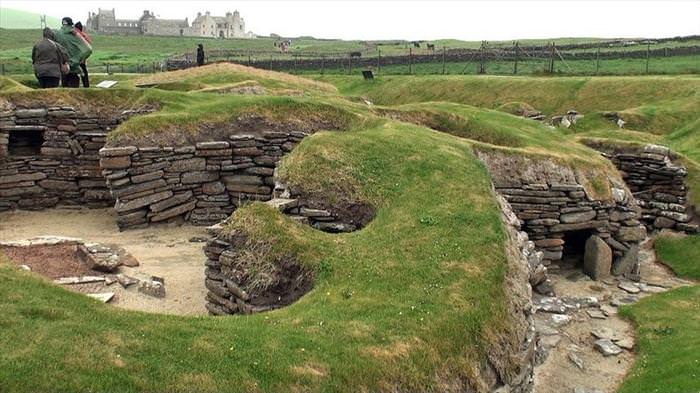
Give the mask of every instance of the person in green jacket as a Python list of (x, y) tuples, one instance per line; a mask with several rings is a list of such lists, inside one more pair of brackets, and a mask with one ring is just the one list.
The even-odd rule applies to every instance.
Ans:
[(75, 88), (79, 87), (80, 83), (80, 77), (81, 71), (80, 64), (90, 56), (92, 52), (91, 46), (74, 31), (73, 20), (69, 17), (62, 18), (62, 25), (61, 29), (55, 32), (56, 41), (60, 44), (67, 50), (69, 57), (69, 62), (70, 70), (63, 78), (63, 86)]

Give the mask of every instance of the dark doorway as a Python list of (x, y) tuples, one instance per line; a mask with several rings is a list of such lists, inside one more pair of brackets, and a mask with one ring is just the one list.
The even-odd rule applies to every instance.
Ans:
[(44, 135), (43, 131), (11, 131), (9, 135), (8, 152), (9, 156), (35, 156), (40, 154), (42, 146), (44, 142)]
[(562, 260), (563, 264), (574, 266), (572, 267), (582, 266), (585, 252), (585, 244), (589, 237), (594, 233), (589, 229), (585, 229), (587, 230), (572, 231), (564, 233), (563, 241), (564, 240)]

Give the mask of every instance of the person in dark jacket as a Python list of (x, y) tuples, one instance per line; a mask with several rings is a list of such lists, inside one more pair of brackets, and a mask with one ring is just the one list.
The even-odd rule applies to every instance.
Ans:
[(53, 32), (50, 28), (43, 29), (43, 39), (36, 44), (33, 48), (32, 55), (32, 60), (34, 72), (39, 82), (40, 88), (53, 88), (58, 87), (62, 76), (62, 67), (68, 68), (68, 54), (65, 48), (56, 42), (56, 38)]
[(202, 66), (204, 63), (204, 53), (203, 44), (198, 44), (198, 46), (196, 54), (196, 58), (197, 64), (198, 66)]
[[(89, 81), (89, 76), (88, 71), (86, 65), (86, 60), (83, 60), (79, 65), (82, 71), (81, 78), (83, 86), (86, 88), (90, 86)], [(82, 37), (87, 43), (91, 44), (92, 42), (91, 38), (84, 32), (82, 23), (80, 22), (75, 23), (75, 27), (76, 33)]]

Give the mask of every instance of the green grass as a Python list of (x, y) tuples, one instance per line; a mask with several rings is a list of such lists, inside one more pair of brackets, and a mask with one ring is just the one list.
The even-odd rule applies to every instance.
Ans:
[[(647, 297), (636, 304), (621, 309), (621, 315), (631, 319), (636, 323), (638, 337), (638, 358), (619, 392), (623, 393), (642, 392), (687, 393), (700, 391), (700, 303), (700, 284), (676, 289), (663, 294)], [(659, 259), (681, 277), (692, 279), (700, 279), (700, 235), (681, 237), (662, 236), (656, 239), (655, 248)]]
[(618, 393), (656, 392), (663, 393), (692, 393), (700, 391), (700, 333), (700, 285), (677, 288), (664, 294), (655, 295), (643, 299), (635, 305), (621, 308), (621, 315), (633, 320), (637, 326), (638, 338), (638, 358)]
[[(40, 14), (25, 11), (2, 7), (0, 7), (0, 29), (38, 29), (41, 27)], [(59, 28), (61, 25), (60, 19), (50, 16), (46, 16), (46, 22), (49, 27), (54, 28)]]
[[(362, 231), (343, 235), (325, 234), (293, 222), (265, 205), (253, 204), (236, 211), (231, 226), (244, 231), (251, 237), (272, 241), (277, 250), (293, 255), (316, 272), (315, 288), (294, 305), (272, 312), (242, 317), (218, 318), (190, 318), (155, 315), (118, 310), (66, 291), (24, 273), (5, 267), (0, 270), (0, 378), (6, 391), (286, 391), (374, 391), (399, 390), (424, 391), (445, 384), (474, 380), (474, 367), (485, 359), (488, 333), (508, 328), (503, 284), (506, 262), (504, 246), (505, 236), (486, 171), (472, 153), (469, 142), (414, 126), (389, 123), (376, 128), (338, 133), (320, 133), (306, 139), (283, 163), (288, 179), (307, 178), (312, 189), (325, 181), (336, 187), (349, 178), (363, 196), (379, 207), (375, 220)], [(454, 173), (461, 173), (470, 181), (454, 182)]]
[[(412, 72), (419, 74), (442, 74), (441, 51), (444, 46), (450, 49), (475, 49), (482, 45), (480, 41), (464, 41), (451, 39), (430, 41), (436, 45), (436, 52), (428, 51), (425, 44), (415, 49), (410, 42), (401, 40), (389, 41), (374, 41), (323, 39), (308, 37), (293, 38), (289, 53), (282, 53), (273, 45), (278, 39), (268, 38), (219, 40), (211, 38), (181, 37), (127, 36), (92, 34), (94, 51), (90, 61), (96, 71), (107, 72), (102, 64), (111, 64), (110, 72), (146, 72), (157, 68), (168, 57), (185, 53), (194, 53), (197, 44), (203, 43), (206, 51), (213, 61), (232, 60), (245, 63), (250, 59), (254, 61), (264, 61), (270, 59), (293, 60), (292, 53), (309, 59), (321, 56), (344, 56), (350, 52), (362, 52), (364, 58), (375, 58), (380, 50), (382, 56), (407, 56), (410, 47), (414, 55), (436, 54), (436, 60), (430, 63), (413, 65)], [(3, 29), (0, 34), (0, 61), (5, 62), (6, 73), (13, 74), (28, 73), (31, 67), (30, 60), (31, 48), (41, 36), (39, 29)], [(679, 74), (700, 72), (697, 56), (652, 57), (648, 71), (653, 74)], [(646, 59), (624, 59), (600, 60), (598, 75), (638, 75), (646, 72)], [(569, 60), (565, 62), (556, 62), (555, 69), (556, 73), (592, 75), (596, 72), (595, 60)], [(554, 38), (556, 39), (520, 40), (521, 45), (533, 45), (587, 43), (603, 41), (596, 38)], [(522, 74), (539, 74), (543, 72), (546, 60), (533, 60), (526, 57), (519, 62), (518, 71)], [(472, 62), (447, 63), (444, 68), (447, 74), (477, 73), (478, 63)], [(489, 74), (512, 74), (513, 62), (487, 62), (486, 69)], [(699, 45), (700, 40), (674, 41), (652, 44), (651, 49), (670, 47)], [(382, 66), (382, 74), (408, 74), (408, 65)], [(647, 49), (644, 45), (624, 47), (601, 48), (602, 51), (638, 50)], [(218, 49), (239, 51), (236, 57), (216, 57)], [(494, 47), (512, 47), (512, 41), (495, 41), (488, 44)], [(326, 69), (327, 73), (347, 73), (348, 69), (342, 68)], [(21, 27), (25, 21), (20, 18), (15, 25)], [(304, 70), (303, 73), (316, 73), (320, 70)], [(137, 64), (146, 68), (136, 68)]]
[(672, 268), (677, 275), (697, 280), (700, 280), (700, 234), (695, 236), (679, 237), (672, 237), (662, 236), (656, 239), (655, 246), (657, 255), (662, 262)]
[[(646, 67), (646, 60), (630, 58), (601, 60), (597, 69), (595, 60), (568, 60), (564, 62), (559, 61), (555, 62), (555, 75), (597, 75), (601, 76), (616, 75), (642, 75), (646, 74), (661, 75), (695, 74), (700, 73), (699, 56), (687, 56), (655, 57), (650, 58), (648, 73)], [(408, 63), (404, 64), (381, 65), (377, 67), (375, 62), (369, 67), (382, 76), (396, 75), (435, 75), (442, 74), (453, 75), (474, 75), (479, 73), (481, 64), (477, 61), (447, 62), (443, 65), (440, 55), (435, 55), (434, 61), (413, 64), (409, 67)], [(518, 62), (517, 75), (544, 75), (549, 59), (523, 59)], [(356, 65), (350, 67), (327, 67), (314, 69), (296, 70), (289, 70), (296, 73), (309, 74), (318, 74), (322, 72), (328, 74), (359, 74), (363, 67)], [(492, 75), (513, 75), (515, 71), (513, 61), (490, 61), (485, 64), (485, 73)]]
[[(110, 135), (110, 143), (168, 144), (187, 141), (201, 126), (231, 125), (240, 114), (254, 114), (275, 121), (303, 124), (325, 119), (343, 131), (315, 133), (284, 158), (279, 174), (287, 181), (327, 200), (342, 199), (377, 206), (377, 216), (363, 231), (333, 236), (298, 225), (267, 206), (253, 203), (236, 211), (226, 230), (244, 233), (255, 241), (270, 242), (272, 255), (292, 256), (315, 275), (315, 289), (292, 306), (269, 313), (231, 318), (191, 318), (154, 315), (118, 310), (65, 291), (26, 273), (0, 267), (0, 391), (290, 391), (423, 391), (447, 386), (452, 381), (475, 381), (474, 367), (483, 361), (491, 343), (489, 337), (509, 329), (503, 284), (505, 269), (504, 235), (486, 171), (473, 155), (473, 148), (553, 159), (597, 175), (605, 174), (611, 163), (577, 141), (593, 137), (620, 144), (665, 143), (683, 154), (692, 190), (700, 190), (697, 135), (700, 80), (697, 76), (655, 77), (554, 78), (453, 76), (439, 77), (381, 77), (368, 83), (356, 77), (324, 76), (319, 80), (333, 83), (348, 99), (331, 90), (287, 85), (292, 82), (238, 75), (187, 75), (166, 88), (134, 89), (134, 80), (125, 77), (121, 89), (26, 91), (9, 79), (0, 79), (4, 99), (24, 101), (40, 100), (123, 109), (147, 104), (158, 105), (160, 111), (128, 120)], [(651, 297), (621, 311), (639, 325), (640, 358), (621, 391), (687, 392), (697, 390), (698, 316), (698, 286)], [(697, 278), (698, 237), (658, 240), (659, 256), (681, 274)], [(506, 113), (526, 104), (553, 116), (575, 108), (587, 116), (571, 130), (556, 129)], [(303, 96), (242, 96), (198, 91), (247, 81), (257, 80), (272, 89), (302, 89)], [(632, 128), (619, 131), (601, 114), (612, 109), (623, 114)], [(358, 97), (364, 96), (378, 105), (365, 105)], [(593, 175), (590, 184), (601, 183)]]

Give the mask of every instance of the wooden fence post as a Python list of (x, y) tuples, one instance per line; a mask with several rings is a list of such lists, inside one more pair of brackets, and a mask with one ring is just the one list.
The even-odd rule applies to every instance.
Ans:
[(321, 58), (321, 74), (324, 75), (325, 73), (325, 55), (322, 55)]
[(596, 68), (595, 73), (597, 76), (599, 72), (599, 68), (600, 52), (600, 46), (597, 47), (596, 56)]
[(481, 46), (479, 50), (479, 65), (478, 74), (484, 74), (486, 73), (484, 61), (485, 47), (485, 41), (482, 41)]
[(647, 42), (646, 60), (646, 64), (645, 73), (648, 74), (649, 74), (649, 69), (650, 51), (650, 42)]
[(377, 48), (377, 72), (379, 73), (381, 70), (381, 50), (378, 46)]
[(442, 61), (442, 74), (444, 75), (446, 71), (446, 48), (447, 47), (443, 46)]
[(549, 73), (552, 74), (554, 73), (554, 68), (555, 70), (554, 64), (555, 58), (554, 60), (555, 48), (554, 42), (551, 42), (550, 52), (550, 56)]
[(519, 42), (516, 41), (515, 44), (515, 54), (514, 69), (513, 73), (517, 75), (518, 71), (519, 50)]
[(412, 75), (412, 47), (409, 47), (409, 75)]

